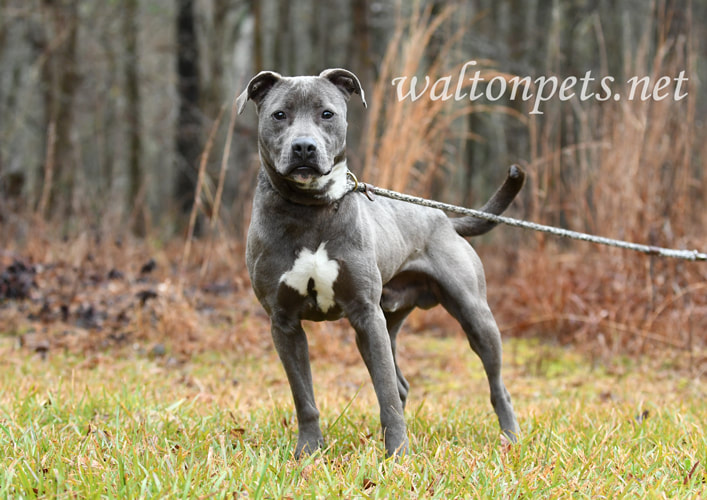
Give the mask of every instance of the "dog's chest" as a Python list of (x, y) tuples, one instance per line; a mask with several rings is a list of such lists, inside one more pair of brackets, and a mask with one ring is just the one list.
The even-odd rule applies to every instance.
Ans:
[(326, 242), (322, 242), (316, 250), (304, 247), (299, 250), (291, 268), (281, 275), (280, 283), (294, 289), (300, 296), (312, 298), (320, 311), (326, 314), (335, 304), (334, 284), (339, 274), (339, 263), (330, 257), (326, 248)]

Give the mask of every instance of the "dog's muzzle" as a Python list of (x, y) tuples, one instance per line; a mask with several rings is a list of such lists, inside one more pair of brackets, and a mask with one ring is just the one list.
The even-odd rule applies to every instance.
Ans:
[(285, 177), (299, 184), (305, 184), (314, 180), (319, 177), (326, 176), (331, 172), (330, 167), (325, 173), (319, 165), (319, 153), (317, 143), (315, 139), (308, 136), (296, 138), (291, 144), (290, 151), (290, 164), (285, 173)]

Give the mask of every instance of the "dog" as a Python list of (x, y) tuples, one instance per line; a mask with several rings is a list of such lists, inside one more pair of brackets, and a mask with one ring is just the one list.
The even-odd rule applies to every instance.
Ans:
[[(425, 309), (441, 304), (460, 323), (472, 348), (481, 359), (489, 381), (491, 401), (501, 428), (510, 441), (515, 442), (520, 431), (510, 398), (501, 378), (502, 338), (486, 300), (486, 286), (482, 263), (465, 238), (489, 231), (496, 224), (470, 217), (450, 218), (438, 210), (378, 197), (373, 203), (361, 193), (352, 192), (346, 161), (347, 102), (356, 93), (366, 107), (365, 95), (358, 78), (346, 69), (327, 69), (317, 76), (286, 77), (268, 70), (254, 76), (235, 102), (240, 114), (249, 100), (255, 103), (258, 116), (258, 149), (261, 162), (246, 245), (246, 264), (255, 294), (269, 316), (273, 341), (286, 373), (295, 404), (299, 430), (295, 456), (313, 452), (324, 445), (315, 401), (306, 335), (301, 325), (301, 320), (324, 321), (346, 317), (355, 331), (355, 341), (372, 379), (379, 406), (384, 443), (387, 456), (406, 454), (410, 449), (403, 412), (410, 387), (396, 362), (396, 337), (405, 318), (416, 306)], [(521, 188), (525, 174), (517, 167), (512, 167), (505, 182), (481, 210), (497, 214), (504, 212)]]

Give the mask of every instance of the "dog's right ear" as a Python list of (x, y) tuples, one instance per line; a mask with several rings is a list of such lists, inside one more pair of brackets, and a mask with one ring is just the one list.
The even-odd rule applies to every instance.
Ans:
[(258, 107), (263, 99), (271, 89), (282, 77), (279, 73), (268, 71), (262, 71), (251, 79), (246, 89), (240, 94), (236, 100), (236, 103), (238, 114), (242, 113), (248, 100), (253, 100)]

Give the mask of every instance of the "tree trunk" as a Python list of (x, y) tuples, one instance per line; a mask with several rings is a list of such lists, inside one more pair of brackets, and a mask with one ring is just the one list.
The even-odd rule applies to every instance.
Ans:
[[(370, 59), (371, 55), (369, 17), (369, 0), (353, 0), (351, 4), (352, 14), (352, 30), (349, 42), (349, 66), (358, 77), (365, 90), (372, 90), (374, 83), (373, 65)], [(362, 156), (361, 139), (364, 135), (363, 125), (365, 121), (364, 108), (357, 101), (349, 108), (350, 122), (359, 125), (350, 127), (348, 131), (348, 147), (354, 154), (349, 156), (349, 167), (356, 172), (362, 172), (364, 168), (361, 160)]]
[(203, 107), (208, 118), (212, 119), (219, 113), (224, 97), (224, 69), (223, 58), (229, 36), (226, 22), (228, 11), (231, 6), (230, 0), (213, 0), (213, 10), (209, 28), (206, 33), (207, 41), (208, 74), (204, 82)]
[(291, 5), (291, 0), (279, 0), (278, 5), (278, 10), (277, 28), (278, 36), (274, 38), (275, 48), (274, 52), (275, 60), (275, 69), (285, 75), (291, 75), (295, 72), (293, 58), (295, 42), (292, 31), (288, 25), (292, 22)]
[(251, 0), (251, 7), (254, 18), (253, 35), (254, 73), (256, 73), (263, 70), (264, 59), (263, 54), (262, 27), (262, 13), (261, 0)]
[(181, 214), (185, 215), (190, 211), (194, 199), (199, 156), (201, 151), (201, 123), (199, 109), (200, 84), (199, 79), (199, 49), (196, 34), (196, 26), (193, 0), (177, 0), (177, 90), (179, 101), (176, 136), (177, 164), (177, 175), (175, 187), (175, 195)]
[(71, 136), (73, 129), (74, 108), (73, 101), (79, 82), (79, 77), (76, 58), (78, 31), (78, 5), (72, 0), (46, 0), (43, 4), (52, 31), (46, 48), (51, 54), (44, 64), (42, 73), (45, 89), (46, 123), (47, 129), (55, 126), (56, 138), (52, 152), (51, 171), (47, 172), (44, 180), (47, 184), (44, 189), (46, 202), (41, 208), (48, 214), (63, 213), (66, 217), (72, 214), (73, 206), (74, 172), (81, 166), (75, 165)]
[(136, 203), (143, 204), (140, 194), (143, 183), (143, 175), (141, 163), (142, 151), (141, 128), (141, 98), (139, 84), (138, 37), (139, 30), (138, 23), (139, 16), (138, 7), (138, 0), (126, 0), (123, 16), (123, 28), (125, 39), (126, 62), (125, 67), (126, 102), (128, 145), (128, 171), (129, 183), (127, 197), (127, 201), (130, 212), (136, 214), (132, 226), (132, 231), (139, 236), (144, 236), (145, 228), (144, 219), (141, 209), (135, 207)]

